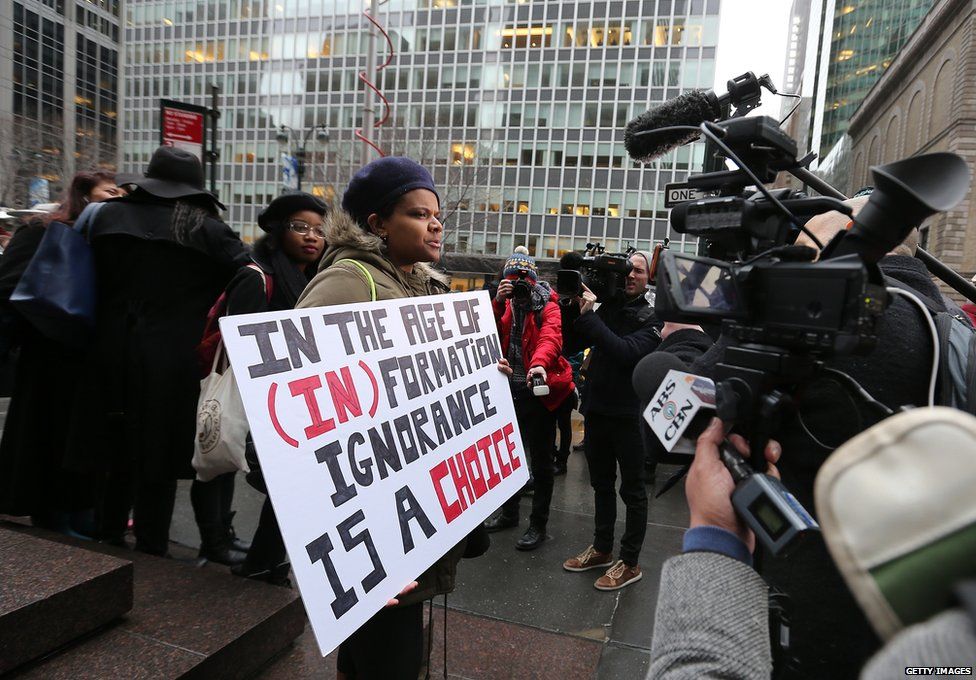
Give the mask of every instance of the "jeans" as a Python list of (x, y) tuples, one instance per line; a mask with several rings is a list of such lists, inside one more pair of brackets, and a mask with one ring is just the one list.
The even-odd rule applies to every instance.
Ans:
[[(553, 473), (552, 452), (555, 439), (556, 418), (554, 413), (549, 411), (540, 400), (529, 392), (514, 395), (515, 411), (523, 442), (527, 450), (531, 469), (534, 480), (534, 493), (529, 525), (543, 532), (547, 526), (553, 487)], [(518, 492), (502, 506), (502, 515), (507, 518), (518, 520), (520, 492)]]
[(638, 418), (610, 416), (590, 413), (585, 418), (586, 437), (585, 442), (585, 454), (595, 498), (594, 550), (604, 553), (612, 553), (616, 515), (616, 471), (619, 466), (621, 482), (618, 492), (626, 507), (625, 531), (621, 539), (619, 557), (629, 566), (637, 565), (646, 530), (647, 518), (647, 495), (644, 480), (645, 456), (640, 433)]

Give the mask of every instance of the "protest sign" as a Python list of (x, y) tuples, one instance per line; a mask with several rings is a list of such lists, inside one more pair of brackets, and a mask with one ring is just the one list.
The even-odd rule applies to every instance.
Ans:
[(482, 292), (225, 317), (220, 320), (221, 333), (236, 377), (263, 473), (311, 624), (324, 656), (379, 610), (385, 603), (473, 530), (528, 481), (528, 462), (517, 425), (507, 377), (496, 369), (501, 353), (489, 297)]

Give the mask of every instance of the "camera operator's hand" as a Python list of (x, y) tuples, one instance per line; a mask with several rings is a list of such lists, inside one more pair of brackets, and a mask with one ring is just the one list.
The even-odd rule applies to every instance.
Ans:
[(547, 374), (543, 366), (533, 366), (528, 370), (526, 380), (527, 385), (530, 387), (532, 386), (532, 380), (533, 376), (538, 375), (540, 376), (545, 384), (547, 381)]
[(504, 278), (499, 284), (495, 297), (498, 302), (503, 302), (512, 295), (513, 289), (513, 282)]
[[(723, 421), (715, 418), (697, 440), (696, 453), (686, 481), (686, 494), (691, 516), (690, 527), (711, 526), (721, 528), (731, 532), (740, 538), (752, 553), (755, 546), (755, 536), (735, 513), (731, 499), (736, 484), (720, 458), (719, 449), (725, 439)], [(776, 441), (770, 441), (766, 448), (765, 455), (770, 464), (767, 473), (778, 478), (779, 474), (774, 465), (781, 455), (781, 447)], [(749, 446), (741, 436), (731, 435), (729, 440), (739, 453), (745, 457), (749, 457)]]
[(581, 315), (593, 311), (597, 298), (595, 294), (587, 287), (583, 284), (583, 292), (579, 299), (580, 311)]
[(701, 326), (693, 324), (686, 324), (668, 321), (670, 322), (665, 322), (661, 330), (661, 339), (666, 339), (673, 333), (680, 330), (689, 329), (693, 329), (700, 332), (704, 332)]

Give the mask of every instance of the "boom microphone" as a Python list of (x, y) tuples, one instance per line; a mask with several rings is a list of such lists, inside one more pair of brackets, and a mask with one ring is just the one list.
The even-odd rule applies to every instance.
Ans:
[(692, 126), (697, 128), (705, 121), (715, 122), (723, 118), (723, 103), (713, 91), (705, 90), (692, 90), (649, 110), (630, 121), (626, 127), (624, 139), (625, 148), (632, 159), (639, 162), (647, 162), (696, 139), (700, 135), (698, 131), (669, 130), (657, 131), (663, 128), (675, 126)]

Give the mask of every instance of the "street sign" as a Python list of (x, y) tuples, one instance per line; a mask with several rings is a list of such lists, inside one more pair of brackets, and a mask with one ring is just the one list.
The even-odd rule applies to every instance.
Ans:
[(690, 201), (698, 200), (707, 196), (705, 192), (686, 183), (671, 183), (666, 185), (665, 192), (665, 208), (671, 208), (679, 204)]
[(206, 126), (207, 108), (171, 100), (163, 99), (160, 102), (160, 145), (178, 148), (194, 154), (200, 159), (201, 163), (205, 165), (204, 152), (206, 141)]

